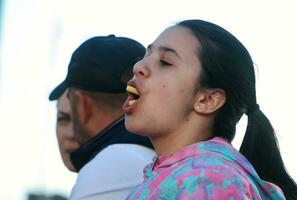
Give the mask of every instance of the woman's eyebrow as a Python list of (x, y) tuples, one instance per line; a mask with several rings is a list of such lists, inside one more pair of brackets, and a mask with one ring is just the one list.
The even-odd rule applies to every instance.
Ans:
[(64, 111), (58, 111), (58, 115), (65, 116), (70, 116), (70, 114)]
[[(181, 59), (181, 56), (173, 49), (166, 46), (161, 46), (157, 49), (161, 50), (159, 51), (170, 52), (174, 54), (179, 58)], [(150, 44), (149, 46), (148, 44), (147, 50), (151, 51), (154, 47), (154, 45)]]
[(179, 58), (181, 59), (180, 55), (173, 49), (165, 46), (160, 46), (159, 49), (160, 51), (169, 52), (173, 53), (174, 54)]

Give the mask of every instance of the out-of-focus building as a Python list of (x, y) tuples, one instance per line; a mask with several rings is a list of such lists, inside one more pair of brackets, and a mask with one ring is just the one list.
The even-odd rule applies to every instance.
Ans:
[[(3, 11), (3, 0), (0, 0), (0, 45), (1, 43), (2, 29), (2, 25)], [(0, 54), (1, 52), (1, 47), (0, 49)]]
[(28, 193), (28, 197), (27, 200), (67, 200), (67, 198), (63, 196), (59, 195), (49, 195), (34, 193), (30, 193), (29, 195)]
[(1, 0), (0, 1), (0, 79), (1, 77), (1, 51), (2, 41), (1, 43), (2, 39), (2, 27), (3, 19), (2, 21), (3, 15), (3, 2), (5, 1)]

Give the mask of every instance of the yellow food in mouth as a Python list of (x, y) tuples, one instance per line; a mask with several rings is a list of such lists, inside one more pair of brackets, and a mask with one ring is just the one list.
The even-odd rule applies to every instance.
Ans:
[(126, 90), (129, 92), (138, 96), (140, 95), (138, 91), (135, 87), (128, 85), (127, 86)]
[(138, 88), (132, 87), (134, 86), (127, 85), (126, 91), (127, 90), (130, 94), (131, 92), (132, 96), (136, 99), (130, 100), (128, 101), (128, 105), (130, 106), (137, 102), (137, 99), (139, 96), (140, 95), (137, 89)]
[(129, 102), (128, 100), (128, 105), (131, 106), (132, 105), (136, 102), (138, 101), (136, 100), (130, 100)]

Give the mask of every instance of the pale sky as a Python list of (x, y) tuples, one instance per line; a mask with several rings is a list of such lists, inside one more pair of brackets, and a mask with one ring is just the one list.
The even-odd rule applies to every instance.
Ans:
[[(197, 18), (214, 22), (230, 31), (247, 47), (257, 66), (257, 87), (258, 101), (261, 108), (271, 121), (277, 133), (283, 158), (290, 174), (297, 180), (297, 168), (296, 149), (297, 133), (294, 126), (297, 121), (296, 115), (297, 111), (297, 80), (296, 76), (297, 68), (296, 50), (297, 44), (297, 4), (295, 0), (246, 1), (238, 0), (213, 1), (189, 0), (178, 1), (166, 0), (152, 0), (148, 1), (140, 0), (110, 1), (86, 0), (69, 1), (55, 0), (10, 0), (4, 2), (4, 15), (1, 50), (0, 83), (0, 154), (1, 161), (0, 170), (0, 200), (14, 200), (25, 199), (27, 191), (56, 192), (68, 194), (75, 180), (76, 175), (66, 170), (61, 161), (55, 135), (55, 103), (47, 100), (49, 92), (60, 82), (64, 79), (71, 54), (80, 43), (92, 36), (112, 34), (134, 38), (146, 46), (152, 42), (159, 33), (167, 27), (183, 19)], [(242, 134), (238, 134), (233, 144), (238, 147), (241, 141)], [(245, 117), (240, 123), (239, 132), (245, 130)]]

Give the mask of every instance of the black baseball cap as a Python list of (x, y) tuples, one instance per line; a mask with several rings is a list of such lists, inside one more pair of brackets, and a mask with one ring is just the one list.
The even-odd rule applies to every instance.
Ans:
[(118, 93), (125, 92), (128, 79), (132, 78), (133, 65), (144, 56), (145, 52), (144, 46), (138, 42), (132, 39), (124, 37), (117, 37), (113, 34), (108, 36), (99, 36), (88, 39), (77, 48), (72, 55), (68, 68), (68, 72), (65, 80), (56, 87), (49, 95), (49, 100), (56, 100), (63, 94), (68, 87), (73, 87), (84, 90), (97, 92)]

